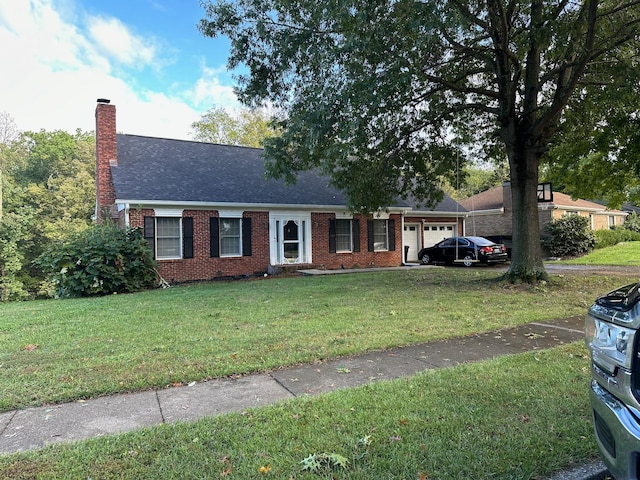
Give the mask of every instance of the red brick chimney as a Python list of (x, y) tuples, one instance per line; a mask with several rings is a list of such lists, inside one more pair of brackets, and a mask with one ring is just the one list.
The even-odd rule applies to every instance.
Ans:
[(111, 172), (111, 165), (117, 165), (116, 117), (116, 110), (115, 105), (110, 105), (110, 100), (104, 99), (98, 99), (95, 115), (96, 117), (96, 219), (98, 223), (107, 218), (117, 217), (117, 212), (115, 202), (115, 190), (113, 184)]

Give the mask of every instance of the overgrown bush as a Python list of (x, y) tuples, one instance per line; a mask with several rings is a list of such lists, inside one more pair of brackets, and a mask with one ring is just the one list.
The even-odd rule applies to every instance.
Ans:
[(101, 224), (72, 237), (68, 241), (50, 247), (36, 262), (48, 276), (54, 287), (54, 297), (71, 297), (104, 295), (114, 293), (125, 293), (137, 291), (155, 286), (158, 280), (156, 266), (151, 249), (139, 229), (120, 229), (111, 224)]
[(584, 255), (593, 249), (595, 245), (595, 239), (593, 231), (590, 228), (588, 217), (582, 217), (578, 215), (569, 215), (548, 224), (545, 228), (546, 237), (542, 241), (544, 247), (548, 249), (550, 254), (555, 257), (575, 256)]
[(615, 245), (622, 242), (636, 241), (640, 241), (640, 233), (638, 232), (629, 230), (625, 228), (614, 228), (616, 229), (600, 230), (594, 232), (596, 241), (595, 248), (603, 248)]
[(640, 215), (635, 212), (631, 212), (625, 219), (625, 221), (622, 227), (623, 229), (631, 231), (640, 233)]

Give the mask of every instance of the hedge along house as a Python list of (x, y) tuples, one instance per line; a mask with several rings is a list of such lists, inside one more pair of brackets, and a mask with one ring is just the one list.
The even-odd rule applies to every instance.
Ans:
[[(266, 178), (261, 149), (122, 134), (116, 134), (116, 107), (101, 98), (96, 107), (96, 216), (99, 222), (109, 218), (127, 226), (143, 229), (144, 235), (151, 245), (162, 277), (171, 283), (257, 275), (287, 267), (328, 269), (397, 266), (406, 261), (404, 243), (409, 243), (408, 252), (417, 258), (417, 251), (425, 241), (431, 242), (433, 226), (445, 236), (464, 232), (464, 209), (448, 197), (433, 210), (418, 210), (409, 202), (400, 203), (375, 216), (353, 214), (347, 209), (344, 195), (329, 185), (328, 179), (313, 172), (300, 172), (295, 185), (286, 185), (283, 181)], [(426, 229), (430, 236), (421, 234)]]

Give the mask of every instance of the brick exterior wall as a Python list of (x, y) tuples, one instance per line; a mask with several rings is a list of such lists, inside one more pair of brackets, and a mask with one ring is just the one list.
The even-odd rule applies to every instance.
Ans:
[(95, 111), (96, 123), (96, 204), (97, 221), (100, 222), (106, 218), (113, 218), (117, 213), (115, 210), (115, 191), (113, 185), (110, 167), (113, 164), (117, 165), (116, 117), (116, 109), (115, 105), (104, 103), (98, 103)]
[(493, 236), (511, 236), (511, 211), (507, 214), (497, 214), (479, 215), (472, 217), (467, 220), (467, 226), (466, 231), (467, 235), (484, 236), (482, 237)]
[[(163, 279), (171, 283), (207, 280), (218, 278), (263, 275), (269, 267), (269, 212), (244, 212), (243, 218), (251, 218), (252, 236), (252, 256), (211, 258), (210, 253), (210, 217), (218, 217), (218, 212), (209, 210), (184, 210), (183, 217), (193, 217), (193, 258), (170, 260), (158, 260), (158, 270)], [(154, 209), (131, 209), (129, 213), (130, 227), (135, 228), (143, 228), (145, 216), (154, 217)], [(262, 238), (265, 241), (255, 241)]]
[[(625, 220), (625, 216), (606, 213), (594, 213), (582, 211), (577, 211), (578, 215), (589, 218), (590, 222), (589, 224), (593, 231), (612, 228), (609, 224), (609, 216), (613, 217), (615, 226), (622, 226)], [(553, 211), (553, 219), (556, 220), (561, 218), (566, 214), (566, 210), (559, 209)]]
[(401, 215), (390, 215), (390, 219), (394, 219), (395, 225), (394, 237), (395, 241), (395, 250), (390, 251), (368, 252), (367, 222), (368, 218), (362, 215), (354, 215), (354, 219), (358, 219), (360, 224), (360, 252), (342, 253), (329, 253), (329, 220), (337, 217), (331, 213), (312, 213), (311, 217), (312, 225), (312, 258), (314, 267), (324, 269), (383, 267), (398, 266), (402, 264), (402, 240)]
[[(270, 264), (269, 212), (244, 212), (243, 218), (251, 218), (252, 238), (252, 255), (240, 257), (210, 258), (210, 247), (209, 218), (218, 216), (218, 210), (184, 210), (183, 217), (193, 217), (194, 237), (194, 257), (189, 259), (158, 260), (158, 270), (163, 279), (171, 283), (210, 280), (218, 278), (240, 277), (262, 275), (268, 271)], [(395, 251), (367, 252), (367, 217), (357, 216), (360, 221), (360, 252), (346, 253), (329, 253), (329, 220), (335, 218), (335, 214), (311, 213), (312, 227), (312, 264), (297, 264), (289, 266), (296, 269), (313, 268), (331, 269), (394, 266), (402, 265), (401, 251), (402, 239), (400, 215), (390, 215), (395, 221), (395, 241), (396, 247)], [(143, 228), (145, 216), (154, 216), (154, 209), (131, 209), (128, 214), (131, 228)]]

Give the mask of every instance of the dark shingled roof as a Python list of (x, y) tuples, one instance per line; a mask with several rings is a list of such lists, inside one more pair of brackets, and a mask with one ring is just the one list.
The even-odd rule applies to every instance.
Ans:
[[(132, 135), (117, 134), (118, 165), (111, 167), (117, 200), (126, 201), (152, 201), (178, 203), (188, 202), (220, 204), (253, 204), (315, 206), (347, 206), (347, 197), (330, 185), (328, 178), (313, 172), (299, 172), (295, 185), (285, 185), (284, 180), (266, 179), (262, 149)], [(455, 212), (457, 203), (448, 196), (433, 211)], [(397, 207), (414, 206), (415, 202), (399, 202)], [(465, 211), (459, 205), (458, 211)]]

